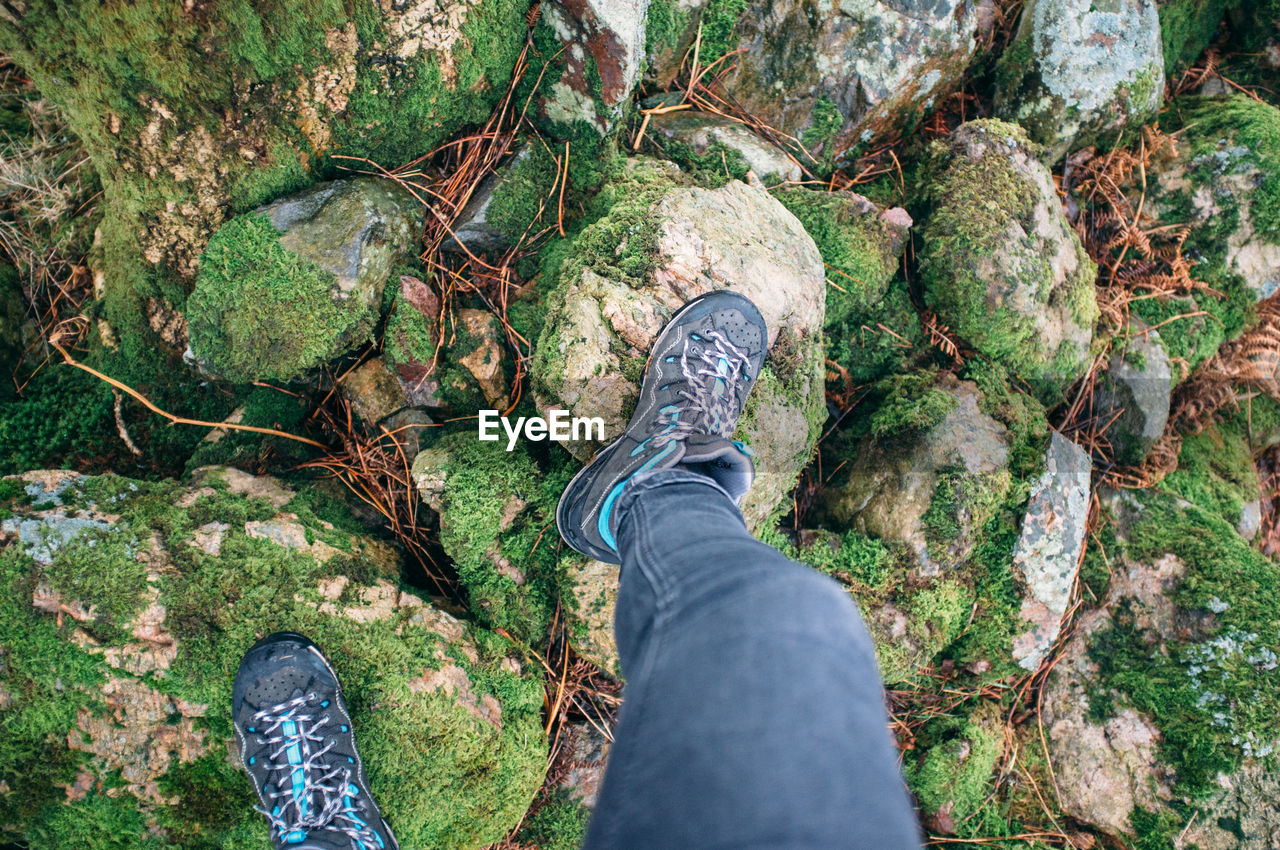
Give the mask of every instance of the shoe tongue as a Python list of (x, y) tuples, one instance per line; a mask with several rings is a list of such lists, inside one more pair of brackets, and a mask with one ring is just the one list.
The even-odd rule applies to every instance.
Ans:
[(754, 480), (754, 464), (749, 454), (735, 442), (715, 435), (692, 435), (684, 441), (685, 453), (678, 466), (707, 476), (726, 490), (736, 503), (740, 504)]

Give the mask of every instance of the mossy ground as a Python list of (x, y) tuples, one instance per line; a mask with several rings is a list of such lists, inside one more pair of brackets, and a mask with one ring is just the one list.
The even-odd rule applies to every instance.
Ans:
[[(273, 517), (271, 505), (222, 491), (199, 497), (189, 509), (173, 507), (179, 485), (92, 478), (71, 501), (120, 515), (108, 537), (86, 537), (59, 549), (52, 565), (39, 567), (14, 544), (0, 552), (0, 571), (5, 589), (0, 609), (0, 677), (13, 701), (1, 710), (8, 733), (0, 747), (3, 819), (37, 845), (48, 837), (93, 850), (118, 847), (250, 847), (266, 844), (266, 825), (252, 808), (252, 789), (221, 743), (230, 740), (229, 692), (240, 655), (259, 636), (282, 628), (307, 633), (326, 650), (342, 681), (375, 793), (406, 846), (465, 847), (498, 840), (521, 816), (541, 781), (546, 752), (540, 724), (541, 690), (537, 683), (499, 666), (505, 643), (477, 634), (474, 660), (434, 633), (406, 622), (402, 613), (364, 623), (319, 612), (317, 586), (323, 577), (350, 573), (344, 555), (320, 564), (310, 555), (244, 534), (243, 521)], [(159, 780), (165, 793), (180, 797), (178, 806), (141, 804), (125, 792), (96, 792), (68, 807), (62, 787), (83, 767), (100, 772), (102, 764), (66, 747), (66, 733), (76, 727), (77, 710), (100, 711), (98, 690), (108, 676), (129, 676), (70, 640), (77, 624), (35, 611), (28, 600), (41, 577), (67, 598), (95, 603), (97, 618), (87, 627), (95, 638), (117, 644), (148, 583), (136, 556), (155, 535), (172, 563), (155, 585), (179, 652), (170, 669), (141, 677), (147, 687), (209, 708), (199, 722), (212, 744), (207, 756), (175, 765)], [(472, 716), (444, 692), (413, 692), (408, 682), (442, 663), (438, 652), (465, 670), (477, 694), (492, 694), (502, 705), (502, 730)], [(230, 523), (219, 554), (211, 555), (191, 545), (193, 530), (213, 520)], [(302, 517), (337, 516), (327, 500), (301, 496), (285, 507)]]
[(555, 223), (557, 200), (551, 196), (556, 183), (558, 164), (547, 147), (538, 140), (526, 139), (524, 151), (506, 174), (494, 193), (486, 212), (486, 223), (498, 231), (509, 244), (513, 245)]
[(383, 354), (392, 369), (408, 367), (407, 374), (417, 375), (419, 370), (432, 368), (425, 378), (414, 377), (410, 383), (429, 381), (436, 386), (433, 396), (437, 405), (460, 416), (473, 416), (479, 410), (489, 407), (474, 376), (458, 360), (475, 350), (485, 342), (471, 333), (464, 321), (450, 321), (444, 326), (445, 339), (439, 339), (436, 323), (396, 292), (393, 296), (383, 334)]
[[(373, 51), (358, 69), (357, 78), (345, 119), (335, 131), (335, 153), (368, 157), (388, 167), (396, 167), (429, 152), (463, 126), (484, 123), (504, 93), (524, 40), (523, 18), (529, 7), (518, 0), (480, 0), (467, 14), (461, 29), (463, 38), (453, 47), (447, 64), (430, 52), (403, 63), (390, 63)], [(353, 19), (362, 44), (372, 45), (386, 40), (384, 16), (375, 5), (358, 6)]]
[[(162, 592), (184, 647), (171, 675), (147, 684), (216, 706), (205, 722), (211, 734), (226, 736), (225, 697), (240, 647), (262, 631), (282, 626), (315, 630), (324, 646), (341, 653), (375, 781), (403, 837), (417, 845), (495, 841), (528, 800), (542, 766), (540, 698), (536, 685), (497, 668), (507, 641), (478, 629), (479, 662), (459, 657), (477, 690), (503, 699), (505, 730), (494, 735), (445, 700), (423, 701), (402, 688), (411, 670), (440, 645), (425, 637), (403, 638), (384, 625), (328, 624), (308, 604), (317, 580), (338, 570), (370, 580), (350, 559), (327, 566), (234, 533), (217, 559), (178, 545), (201, 522), (270, 518), (269, 507), (220, 492), (183, 512), (170, 509), (171, 483), (124, 494), (106, 478), (86, 488), (96, 500), (124, 497), (120, 535), (83, 538), (38, 568), (12, 546), (0, 553), (0, 678), (17, 698), (5, 711), (0, 780), (22, 773), (21, 793), (0, 794), (0, 821), (20, 825), (32, 847), (262, 847), (264, 832), (242, 777), (220, 750), (168, 771), (161, 788), (189, 801), (180, 811), (141, 805), (110, 770), (82, 802), (63, 806), (63, 784), (86, 762), (63, 743), (79, 709), (100, 711), (95, 693), (111, 670), (67, 640), (70, 627), (25, 606), (37, 576), (97, 607), (85, 633), (115, 643), (146, 582), (129, 552), (155, 533), (181, 555)], [(1242, 422), (1234, 419), (1184, 441), (1182, 460), (1126, 538), (1105, 521), (1092, 538), (1083, 572), (1087, 600), (1105, 597), (1109, 558), (1150, 558), (1171, 550), (1190, 565), (1175, 595), (1185, 615), (1208, 629), (1158, 654), (1122, 610), (1097, 650), (1121, 697), (1157, 720), (1182, 793), (1195, 794), (1277, 736), (1277, 685), (1264, 650), (1275, 645), (1274, 567), (1235, 535), (1242, 506), (1258, 494)], [(225, 106), (235, 75), (221, 75), (191, 47), (192, 29), (155, 4), (72, 10), (90, 40), (70, 43), (51, 4), (37, 3), (32, 19), (40, 50), (26, 52), (92, 148), (110, 211), (101, 236), (113, 292), (93, 312), (123, 329), (119, 351), (96, 347), (85, 358), (175, 411), (215, 420), (243, 405), (246, 423), (295, 429), (306, 410), (268, 386), (227, 393), (171, 378), (183, 367), (154, 353), (139, 305), (153, 295), (181, 307), (189, 280), (137, 258), (140, 227), (156, 209), (191, 201), (192, 189), (165, 175), (145, 179), (112, 161), (109, 113), (120, 120), (122, 138), (146, 126), (145, 98)], [(905, 613), (926, 663), (953, 663), (955, 688), (993, 687), (1021, 671), (1000, 660), (1023, 625), (1010, 561), (1027, 492), (1041, 469), (1047, 425), (1041, 403), (1012, 386), (1034, 375), (1004, 349), (1027, 341), (960, 333), (1003, 365), (973, 356), (959, 373), (983, 390), (982, 408), (1011, 429), (1009, 479), (967, 493), (968, 482), (944, 475), (928, 524), (941, 544), (965, 513), (978, 516), (977, 545), (952, 574), (911, 582), (902, 549), (844, 528), (785, 535), (770, 524), (761, 537), (846, 583), (865, 608), (891, 603)], [(859, 437), (917, 433), (945, 416), (950, 406), (931, 388), (936, 368), (954, 368), (922, 343), (911, 287), (938, 295), (944, 268), (986, 259), (999, 208), (1025, 210), (1025, 194), (999, 174), (977, 173), (963, 190), (916, 150), (903, 156), (904, 183), (885, 177), (865, 190), (881, 202), (936, 204), (942, 191), (971, 206), (922, 244), (920, 283), (874, 249), (884, 234), (842, 218), (825, 192), (787, 191), (781, 197), (815, 239), (829, 271), (826, 353), (866, 395), (824, 446), (829, 473)], [(550, 512), (575, 463), (553, 446), (515, 453), (477, 451), (468, 422), (442, 442), (453, 454), (441, 540), (456, 563), (479, 625), (505, 629), (522, 643), (542, 641), (554, 605), (570, 603)], [(564, 140), (571, 142), (566, 238), (555, 240), (522, 267), (540, 280), (509, 309), (511, 324), (528, 340), (538, 339), (558, 280), (589, 267), (614, 279), (641, 280), (652, 266), (653, 237), (644, 214), (675, 178), (655, 170), (623, 176), (614, 141), (590, 126), (548, 127), (554, 137), (495, 199), (492, 219), (512, 238), (533, 222)], [(171, 428), (125, 403), (125, 419), (147, 456), (138, 462), (120, 450), (109, 389), (71, 368), (49, 366), (0, 417), (0, 470), (62, 465), (172, 472), (223, 459), (256, 466), (268, 452), (287, 465), (306, 457), (242, 434), (195, 445), (204, 433)], [(395, 165), (487, 115), (520, 42), (522, 7), (486, 0), (471, 24), (456, 69), (466, 86), (450, 90), (435, 64), (360, 68), (351, 119), (336, 130), (337, 149)], [(923, 726), (904, 765), (925, 810), (949, 809), (958, 837), (1009, 839), (1044, 817), (1015, 772), (1009, 805), (989, 803), (1003, 740), (978, 697)], [(259, 92), (314, 69), (327, 56), (322, 31), (348, 18), (339, 4), (290, 1), (280, 8), (290, 24), (277, 32), (236, 3), (213, 8), (208, 56), (235, 58)], [(1184, 374), (1248, 324), (1250, 294), (1222, 268), (1220, 244), (1238, 213), (1229, 207), (1202, 233), (1196, 274), (1227, 297), (1136, 301), (1132, 307), (1153, 324), (1201, 308), (1211, 315), (1164, 324), (1160, 330)], [(1262, 234), (1278, 229), (1276, 126), (1270, 115), (1238, 98), (1194, 114), (1176, 105), (1164, 121), (1210, 155), (1227, 135), (1264, 174), (1251, 209)], [(225, 159), (229, 212), (239, 213), (327, 174), (330, 167), (297, 131), (272, 129), (253, 165)], [(1161, 3), (1161, 20), (1171, 71), (1197, 55), (1221, 18), (1222, 0)], [(519, 838), (546, 847), (573, 846), (583, 830), (582, 808), (557, 799), (528, 819)], [(316, 536), (340, 549), (357, 531), (319, 490), (308, 490), (289, 506)], [(714, 0), (703, 13), (702, 65), (732, 49), (741, 0)], [(660, 0), (650, 6), (649, 53), (676, 43), (693, 19), (676, 4)], [(1181, 810), (1135, 813), (1136, 847), (1166, 846), (1187, 824)], [(400, 322), (392, 311), (385, 354), (394, 363), (435, 345), (424, 323)], [(936, 688), (912, 658), (881, 645), (887, 679), (906, 690)], [(692, 164), (691, 181), (716, 186), (742, 164), (715, 151), (703, 162), (671, 148)], [(1052, 781), (1028, 738), (1019, 759), (1045, 790)], [(0, 518), (30, 510), (22, 494), (0, 486)], [(362, 9), (355, 24), (364, 41), (383, 36), (379, 16)], [(1250, 421), (1256, 434), (1280, 420), (1259, 402)], [(822, 105), (804, 142), (816, 146), (827, 131)], [(506, 528), (500, 507), (515, 493), (526, 503)], [(534, 357), (555, 358), (556, 330), (546, 330)], [(495, 544), (525, 582), (497, 570), (490, 549)], [(540, 26), (534, 40), (546, 58), (552, 35)], [(526, 397), (515, 414), (534, 412)]]
[(825, 358), (843, 367), (851, 383), (864, 384), (894, 372), (906, 371), (921, 352), (922, 330), (899, 267), (899, 259), (892, 249), (894, 238), (886, 224), (874, 213), (859, 212), (859, 204), (840, 194), (796, 187), (774, 191), (774, 195), (803, 225), (821, 253), (828, 283), (824, 333)]
[(667, 138), (662, 134), (649, 134), (644, 138), (661, 153), (662, 157), (680, 165), (696, 184), (704, 188), (718, 188), (733, 180), (746, 180), (750, 168), (742, 154), (737, 150), (717, 141), (710, 143), (704, 152), (698, 153), (689, 144), (673, 139)]

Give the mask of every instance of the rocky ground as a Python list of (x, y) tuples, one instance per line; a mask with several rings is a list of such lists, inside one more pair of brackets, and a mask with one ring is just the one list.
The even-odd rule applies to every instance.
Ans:
[(229, 688), (239, 656), (255, 637), (280, 628), (305, 631), (330, 653), (345, 684), (374, 789), (406, 847), (574, 848), (594, 800), (622, 687), (611, 630), (617, 568), (576, 556), (557, 540), (553, 511), (561, 489), (598, 443), (478, 442), (477, 410), (601, 416), (611, 439), (629, 418), (649, 344), (673, 310), (694, 295), (726, 286), (750, 295), (770, 323), (769, 359), (737, 433), (755, 449), (760, 473), (743, 509), (754, 534), (845, 584), (875, 636), (904, 771), (931, 843), (1023, 848), (1270, 848), (1280, 846), (1280, 564), (1280, 4), (1231, 0), (881, 0), (833, 5), (702, 0), (341, 4), (322, 0), (183, 6), (151, 0), (80, 7), (0, 3), (0, 305), (0, 607), (0, 844), (36, 848), (265, 847), (266, 829), (230, 751)]

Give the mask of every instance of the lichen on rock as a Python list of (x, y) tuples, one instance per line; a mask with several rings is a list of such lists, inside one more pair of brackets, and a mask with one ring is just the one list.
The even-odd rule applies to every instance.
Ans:
[(1159, 19), (1155, 0), (1121, 0), (1103, 5), (1084, 0), (1034, 0), (1023, 8), (1018, 34), (1001, 57), (995, 103), (998, 116), (1023, 126), (1032, 140), (1042, 145), (1044, 161), (1054, 163), (1070, 150), (1096, 143), (1114, 144), (1124, 130), (1133, 129), (1154, 118), (1162, 103), (1164, 71)]

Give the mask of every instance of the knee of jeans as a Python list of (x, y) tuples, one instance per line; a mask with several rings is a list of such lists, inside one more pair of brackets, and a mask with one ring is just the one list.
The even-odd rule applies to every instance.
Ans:
[(835, 580), (809, 567), (791, 562), (786, 568), (778, 570), (768, 580), (771, 586), (770, 596), (780, 605), (794, 611), (802, 611), (820, 621), (847, 618), (862, 628), (861, 617), (856, 604), (846, 589)]

